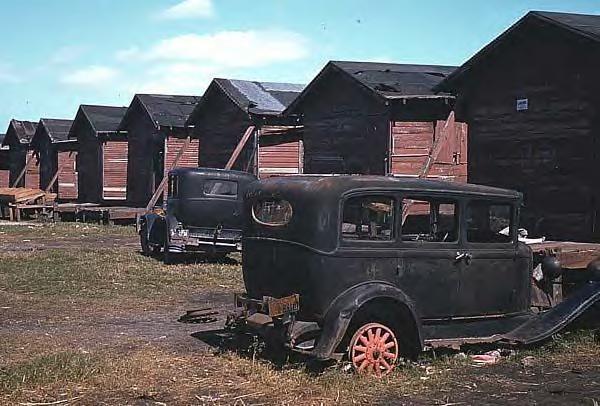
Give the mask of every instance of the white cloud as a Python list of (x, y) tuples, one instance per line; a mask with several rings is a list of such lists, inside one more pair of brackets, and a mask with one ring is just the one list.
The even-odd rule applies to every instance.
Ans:
[(214, 8), (212, 0), (184, 0), (179, 3), (162, 11), (159, 15), (160, 18), (167, 19), (182, 19), (205, 18), (209, 18), (214, 16)]
[(248, 31), (223, 31), (212, 34), (199, 35), (195, 34), (186, 34), (162, 40), (147, 50), (134, 52), (133, 48), (119, 52), (118, 55), (126, 55), (131, 58), (137, 57), (146, 60), (175, 61), (182, 61), (204, 63), (222, 67), (254, 67), (268, 65), (275, 62), (290, 61), (301, 59), (308, 55), (307, 40), (298, 33), (282, 30), (250, 30)]
[(63, 64), (71, 62), (79, 58), (86, 50), (84, 46), (70, 45), (69, 46), (65, 46), (58, 49), (52, 54), (49, 60), (51, 64)]
[(66, 84), (73, 85), (82, 86), (101, 87), (106, 86), (108, 82), (111, 82), (118, 77), (119, 73), (116, 69), (105, 66), (93, 65), (72, 72), (67, 74), (61, 78), (61, 82)]
[(216, 72), (213, 68), (189, 63), (176, 63), (172, 64), (162, 65), (154, 67), (145, 73), (143, 80), (138, 83), (131, 89), (132, 93), (148, 93), (201, 95), (212, 79)]

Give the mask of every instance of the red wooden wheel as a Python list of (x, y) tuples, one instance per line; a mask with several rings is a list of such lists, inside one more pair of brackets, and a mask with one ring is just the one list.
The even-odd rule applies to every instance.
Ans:
[(379, 377), (387, 374), (393, 370), (397, 361), (399, 352), (398, 343), (394, 333), (390, 328), (378, 323), (369, 323), (360, 327), (355, 333), (350, 342), (348, 353), (349, 358), (357, 372), (363, 374), (372, 374)]

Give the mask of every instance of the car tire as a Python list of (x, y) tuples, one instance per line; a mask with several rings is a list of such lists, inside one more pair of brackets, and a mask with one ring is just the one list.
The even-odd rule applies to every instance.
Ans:
[(389, 374), (394, 369), (399, 358), (399, 351), (398, 340), (393, 329), (383, 324), (377, 323), (367, 323), (358, 326), (350, 341), (348, 349), (348, 358), (357, 373), (372, 375), (379, 377)]
[(147, 256), (151, 256), (151, 255), (153, 251), (151, 247), (150, 246), (148, 239), (146, 226), (145, 225), (141, 227), (140, 234), (140, 242), (141, 248), (143, 255)]

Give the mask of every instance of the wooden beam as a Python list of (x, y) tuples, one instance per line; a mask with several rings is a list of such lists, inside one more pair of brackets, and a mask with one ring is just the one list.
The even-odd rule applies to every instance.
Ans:
[[(59, 166), (56, 171), (48, 186), (46, 187), (45, 192), (49, 192), (57, 181), (60, 174), (64, 168), (65, 164), (69, 161), (64, 160)], [(69, 153), (69, 158), (73, 156), (73, 151), (72, 151), (70, 152)]]
[(177, 164), (189, 146), (191, 142), (191, 138), (187, 137), (185, 142), (179, 151), (169, 169), (164, 173), (161, 181), (151, 198), (146, 207), (146, 211), (150, 211), (154, 206), (160, 197), (163, 193), (166, 187), (168, 179), (168, 171), (172, 170)]
[(249, 126), (236, 147), (233, 152), (230, 158), (225, 167), (225, 169), (230, 170), (233, 166), (239, 157), (244, 147), (247, 143), (255, 129), (255, 126)]
[(31, 164), (35, 157), (35, 153), (34, 153), (29, 157), (27, 158), (26, 163), (24, 167), (11, 187), (17, 187), (16, 185), (20, 182), (29, 168)]

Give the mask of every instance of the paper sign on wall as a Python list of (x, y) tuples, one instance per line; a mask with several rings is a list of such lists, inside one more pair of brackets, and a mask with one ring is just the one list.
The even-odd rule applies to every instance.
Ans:
[(519, 111), (524, 111), (528, 110), (528, 99), (524, 98), (525, 99), (517, 99), (516, 104), (516, 110)]

